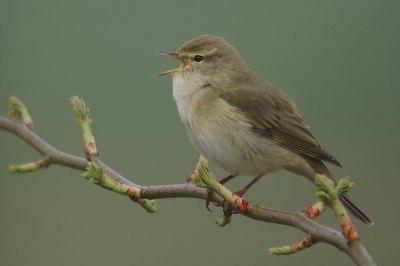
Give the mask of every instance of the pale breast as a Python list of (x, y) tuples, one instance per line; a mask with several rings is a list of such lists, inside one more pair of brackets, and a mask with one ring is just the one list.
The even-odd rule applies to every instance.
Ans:
[(177, 105), (179, 114), (181, 118), (184, 123), (187, 122), (188, 118), (188, 113), (190, 110), (190, 93), (191, 93), (189, 89), (185, 88), (185, 81), (182, 75), (176, 74), (173, 77), (173, 95)]
[(255, 175), (262, 173), (263, 174), (283, 169), (287, 164), (287, 160), (284, 155), (284, 149), (272, 140), (258, 135), (252, 131), (252, 127), (245, 116), (235, 108), (222, 99), (218, 97), (218, 94), (213, 93), (212, 88), (201, 88), (202, 80), (196, 79), (196, 76), (191, 75), (192, 79), (188, 81), (183, 74), (175, 74), (173, 78), (173, 94), (178, 108), (179, 114), (184, 124), (191, 142), (196, 149), (213, 164), (227, 171), (232, 174)]

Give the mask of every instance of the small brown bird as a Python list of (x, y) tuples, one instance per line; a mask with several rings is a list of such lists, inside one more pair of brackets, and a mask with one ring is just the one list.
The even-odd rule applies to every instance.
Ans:
[[(243, 60), (234, 48), (222, 38), (208, 35), (202, 35), (182, 45), (175, 53), (158, 52), (181, 61), (181, 66), (177, 69), (164, 72), (158, 75), (173, 74), (173, 94), (182, 120), (186, 128), (189, 137), (196, 150), (212, 163), (228, 171), (232, 177), (239, 175), (252, 175), (256, 178), (240, 192), (244, 193), (252, 185), (264, 175), (281, 170), (286, 170), (305, 177), (314, 182), (315, 173), (323, 174), (333, 180), (332, 175), (322, 161), (341, 166), (338, 160), (321, 148), (300, 116), (293, 101), (283, 92), (270, 83), (247, 68)], [(373, 225), (371, 219), (358, 208), (347, 195), (340, 198), (344, 205), (353, 215), (368, 225)]]

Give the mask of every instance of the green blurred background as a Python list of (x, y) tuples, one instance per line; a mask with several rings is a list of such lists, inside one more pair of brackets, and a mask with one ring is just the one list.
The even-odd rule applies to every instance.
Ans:
[[(393, 265), (399, 261), (397, 253), (400, 235), (398, 226), (399, 146), (400, 22), (400, 1), (259, 1), (260, 3), (236, 1), (1, 1), (0, 6), (0, 115), (6, 117), (10, 95), (18, 96), (29, 109), (38, 135), (56, 148), (83, 157), (83, 142), (68, 99), (74, 95), (82, 97), (90, 108), (95, 138), (103, 161), (136, 183), (147, 185), (183, 183), (194, 168), (199, 156), (189, 142), (173, 101), (171, 77), (156, 77), (157, 73), (177, 67), (179, 63), (155, 53), (159, 50), (174, 51), (185, 42), (201, 34), (212, 34), (224, 37), (238, 50), (250, 68), (276, 85), (292, 97), (311, 130), (323, 147), (339, 159), (345, 168), (329, 167), (338, 179), (349, 175), (357, 184), (351, 195), (377, 225), (371, 228), (355, 222), (363, 243), (379, 265)], [(268, 254), (269, 247), (291, 244), (303, 238), (305, 234), (293, 228), (258, 222), (236, 215), (230, 225), (219, 229), (212, 220), (222, 215), (221, 210), (214, 206), (214, 213), (207, 212), (203, 201), (191, 199), (167, 199), (158, 201), (158, 213), (150, 215), (126, 198), (92, 185), (80, 177), (81, 172), (58, 166), (30, 174), (14, 175), (7, 172), (8, 165), (36, 160), (42, 157), (17, 137), (5, 131), (0, 131), (0, 265), (320, 265), (354, 265), (348, 257), (329, 245), (319, 244), (296, 255), (276, 257)], [(303, 209), (314, 202), (314, 187), (311, 183), (288, 172), (282, 172), (263, 179), (245, 196), (251, 201), (268, 207), (296, 211)], [(339, 229), (332, 214), (330, 210), (318, 222)], [(236, 191), (249, 181), (247, 177), (236, 179), (227, 185)], [(225, 173), (214, 168), (218, 177), (225, 177)]]

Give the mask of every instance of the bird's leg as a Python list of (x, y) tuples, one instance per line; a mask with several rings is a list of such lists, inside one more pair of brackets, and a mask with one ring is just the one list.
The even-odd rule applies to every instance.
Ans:
[(233, 174), (235, 175), (230, 175), (218, 181), (221, 185), (223, 185), (237, 176), (237, 174)]
[[(263, 175), (264, 174), (259, 174), (249, 183), (242, 189), (238, 191), (233, 193), (241, 198), (242, 198), (249, 188), (253, 186), (258, 180), (260, 180)], [(232, 216), (233, 213), (237, 213), (238, 212), (232, 211), (231, 207), (226, 204), (226, 200), (224, 200), (222, 204), (225, 217), (229, 217)]]
[(240, 197), (241, 197), (246, 193), (248, 189), (254, 185), (258, 180), (260, 180), (263, 175), (261, 174), (257, 176), (253, 179), (253, 180), (242, 189), (234, 193), (237, 195)]
[[(213, 192), (212, 190), (207, 190), (206, 195), (205, 193), (206, 207), (209, 211), (211, 211), (209, 207), (210, 199), (211, 196)], [(221, 185), (223, 185), (237, 176), (237, 174), (232, 174), (234, 175), (230, 175), (218, 181)], [(216, 206), (220, 206), (221, 205), (215, 204)]]

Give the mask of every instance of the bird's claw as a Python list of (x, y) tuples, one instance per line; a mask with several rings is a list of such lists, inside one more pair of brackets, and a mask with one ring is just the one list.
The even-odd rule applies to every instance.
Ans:
[(213, 212), (209, 207), (211, 195), (213, 194), (213, 191), (211, 190), (207, 190), (207, 192), (206, 192), (204, 197), (206, 202), (204, 203), (206, 203), (206, 207), (208, 211)]

